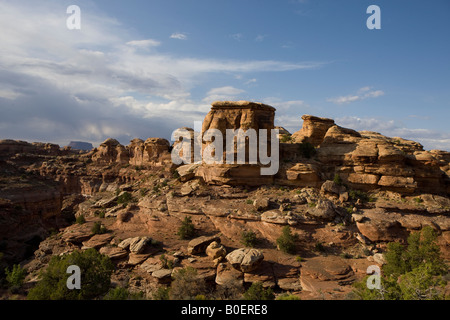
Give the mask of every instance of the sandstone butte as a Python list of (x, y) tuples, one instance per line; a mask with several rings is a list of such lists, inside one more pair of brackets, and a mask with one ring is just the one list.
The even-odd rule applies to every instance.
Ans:
[[(133, 139), (127, 147), (111, 137), (88, 153), (47, 143), (32, 143), (10, 140), (0, 140), (0, 251), (3, 255), (0, 268), (19, 262), (29, 271), (26, 281), (29, 288), (35, 282), (38, 272), (46, 266), (52, 256), (93, 247), (110, 257), (116, 266), (112, 282), (121, 283), (126, 279), (129, 290), (143, 293), (150, 299), (158, 287), (170, 285), (172, 271), (162, 264), (162, 253), (175, 269), (190, 266), (218, 293), (223, 286), (231, 286), (239, 292), (254, 282), (262, 282), (265, 287), (273, 287), (276, 293), (290, 292), (304, 299), (346, 299), (353, 282), (363, 278), (369, 265), (382, 265), (387, 242), (395, 241), (404, 242), (409, 233), (430, 225), (437, 231), (439, 245), (446, 262), (450, 260), (450, 152), (437, 150), (425, 151), (420, 143), (396, 137), (391, 138), (375, 132), (357, 131), (339, 126), (331, 119), (304, 115), (302, 128), (292, 134), (280, 126), (279, 172), (271, 176), (260, 176), (259, 165), (241, 164), (208, 165), (200, 163), (175, 166), (171, 160), (172, 145), (164, 138)], [(259, 103), (243, 101), (216, 101), (204, 120), (202, 130), (217, 129), (224, 133), (228, 129), (274, 129), (275, 108)], [(245, 253), (242, 237), (244, 231), (253, 231), (259, 240), (246, 265), (229, 262), (231, 254)], [(295, 254), (287, 254), (277, 249), (276, 241), (287, 224), (298, 237)], [(197, 231), (196, 239), (181, 240), (176, 233), (185, 217), (191, 217)], [(110, 231), (107, 235), (95, 236), (91, 234), (92, 225), (99, 221)], [(81, 215), (85, 216), (86, 224), (73, 224), (74, 218)], [(8, 291), (0, 292), (3, 298), (8, 297)]]

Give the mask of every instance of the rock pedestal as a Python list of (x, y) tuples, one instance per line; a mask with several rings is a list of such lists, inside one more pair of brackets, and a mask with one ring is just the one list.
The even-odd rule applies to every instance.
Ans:
[[(241, 147), (245, 152), (245, 163), (238, 163), (238, 144), (236, 143), (231, 151), (234, 155), (234, 162), (230, 163), (225, 156), (227, 149), (227, 130), (236, 130), (240, 129), (247, 133), (249, 129), (255, 130), (256, 136), (256, 149), (258, 152), (260, 141), (266, 140), (269, 151), (271, 144), (271, 131), (274, 127), (275, 108), (265, 104), (246, 101), (220, 101), (212, 103), (212, 109), (204, 119), (202, 127), (202, 134), (203, 138), (202, 147), (203, 152), (211, 142), (205, 141), (205, 133), (209, 131), (218, 130), (222, 134), (223, 140), (223, 150), (216, 150), (212, 155), (222, 160), (224, 164), (207, 164), (205, 160), (205, 154), (203, 157), (203, 165), (197, 170), (197, 175), (204, 179), (206, 183), (221, 184), (236, 184), (257, 185), (265, 183), (271, 183), (274, 177), (261, 175), (259, 156), (257, 156), (256, 163), (249, 163), (250, 158), (249, 145), (251, 138), (250, 136), (246, 137), (246, 145)], [(259, 131), (263, 129), (267, 130), (267, 136), (262, 137)]]

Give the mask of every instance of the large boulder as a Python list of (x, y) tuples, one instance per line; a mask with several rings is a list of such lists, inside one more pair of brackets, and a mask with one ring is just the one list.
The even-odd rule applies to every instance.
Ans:
[(195, 163), (193, 164), (189, 164), (183, 165), (177, 168), (176, 170), (178, 173), (180, 177), (180, 181), (183, 182), (185, 182), (195, 177), (195, 172), (197, 168), (198, 168), (200, 164)]
[(145, 237), (135, 237), (126, 239), (121, 242), (118, 246), (121, 248), (125, 249), (129, 249), (130, 252), (138, 254), (143, 252), (147, 243), (151, 241), (151, 238), (147, 237), (143, 236)]
[(227, 287), (238, 288), (242, 288), (244, 280), (244, 275), (241, 271), (237, 270), (229, 265), (225, 263), (220, 263), (217, 267), (216, 277), (215, 280), (216, 284)]
[(226, 256), (226, 250), (224, 246), (215, 241), (214, 240), (206, 249), (206, 253), (212, 260), (220, 259)]
[(313, 204), (308, 210), (308, 214), (317, 220), (330, 221), (334, 219), (336, 215), (336, 211), (334, 206), (332, 202), (328, 200), (319, 199), (315, 206)]
[(226, 256), (226, 259), (234, 268), (243, 272), (250, 272), (256, 269), (260, 265), (264, 258), (263, 253), (259, 250), (251, 248), (242, 248), (233, 251)]
[(188, 254), (195, 255), (201, 254), (205, 252), (206, 248), (213, 242), (215, 242), (220, 243), (220, 239), (219, 235), (215, 235), (211, 236), (202, 236), (191, 240), (188, 244), (188, 249), (187, 247)]
[(307, 142), (311, 143), (313, 146), (317, 146), (321, 144), (329, 128), (335, 125), (334, 120), (326, 118), (322, 118), (309, 115), (302, 116), (303, 121), (303, 125), (300, 131), (294, 133), (292, 136), (296, 143)]

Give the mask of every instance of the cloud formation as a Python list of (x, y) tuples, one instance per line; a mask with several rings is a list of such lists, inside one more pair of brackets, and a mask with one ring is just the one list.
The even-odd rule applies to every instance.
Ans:
[(347, 104), (353, 102), (370, 98), (374, 98), (385, 95), (384, 94), (384, 92), (380, 90), (374, 90), (373, 91), (371, 87), (364, 87), (360, 89), (356, 92), (358, 93), (345, 96), (343, 96), (332, 98), (328, 98), (327, 101), (330, 102), (341, 105), (342, 104)]
[(187, 36), (185, 33), (180, 33), (176, 32), (176, 33), (171, 34), (170, 38), (173, 39), (183, 40), (187, 40), (188, 37)]
[[(210, 108), (205, 101), (212, 99), (233, 98), (243, 93), (241, 89), (226, 87), (211, 89), (204, 99), (193, 99), (191, 91), (202, 86), (207, 75), (220, 73), (224, 75), (260, 72), (280, 72), (321, 67), (321, 63), (288, 62), (272, 60), (233, 60), (209, 58), (194, 58), (157, 52), (159, 48), (164, 48), (164, 43), (159, 39), (146, 39), (134, 34), (115, 19), (82, 7), (81, 30), (68, 30), (65, 21), (67, 17), (65, 5), (57, 1), (41, 1), (38, 7), (31, 1), (24, 0), (19, 3), (10, 1), (0, 2), (0, 95), (0, 137), (33, 141), (48, 141), (64, 145), (73, 140), (87, 141), (98, 144), (110, 136), (124, 143), (136, 137), (169, 137), (172, 130), (186, 125), (195, 120), (201, 121)], [(183, 33), (173, 33), (170, 38), (184, 40), (188, 37)]]
[(233, 86), (226, 86), (222, 87), (214, 88), (208, 91), (207, 95), (203, 100), (204, 102), (209, 103), (220, 100), (229, 101), (236, 100), (240, 100), (239, 96), (244, 93), (245, 93), (245, 90), (240, 89), (232, 87)]

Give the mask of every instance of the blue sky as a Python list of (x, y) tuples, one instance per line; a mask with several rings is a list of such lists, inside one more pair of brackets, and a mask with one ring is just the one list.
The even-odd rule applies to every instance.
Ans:
[[(360, 130), (369, 130), (419, 141), (428, 149), (450, 150), (450, 80), (449, 1), (321, 0), (290, 0), (164, 1), (74, 0), (66, 1), (46, 0), (38, 2), (27, 0), (1, 0), (0, 8), (0, 139), (10, 138), (32, 141), (48, 141), (64, 145), (73, 140), (89, 141), (98, 144), (110, 136), (126, 144), (133, 138), (168, 137), (174, 129), (184, 126), (194, 127), (193, 121), (202, 121), (214, 100), (248, 100), (264, 102), (277, 108), (276, 123), (294, 132), (301, 128), (301, 115), (308, 114), (333, 118), (340, 125)], [(81, 8), (81, 30), (68, 30), (66, 26), (66, 7), (74, 4)], [(366, 27), (367, 7), (374, 4), (381, 8), (381, 30), (370, 30)]]

